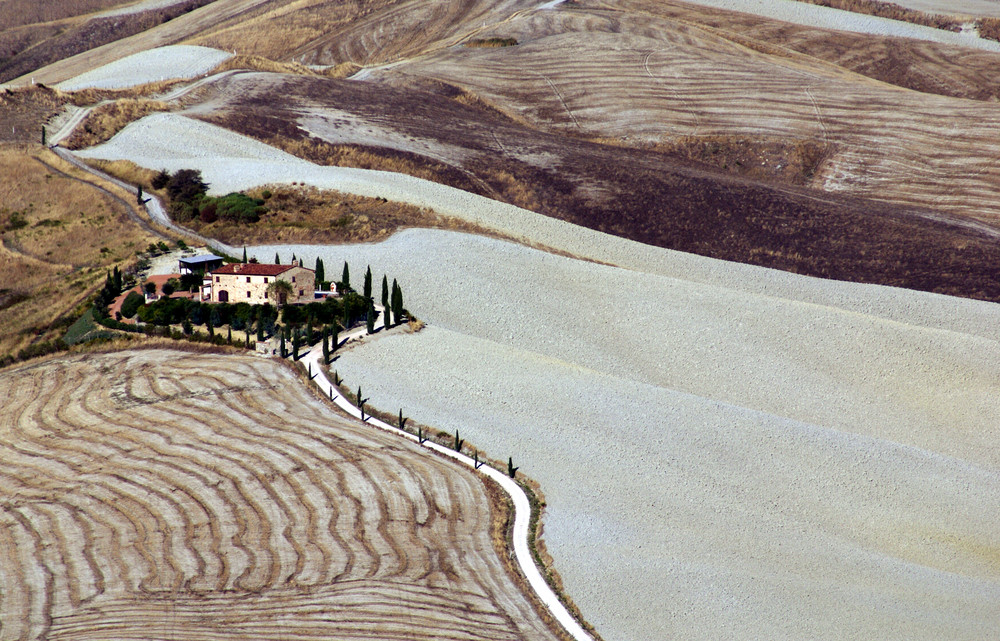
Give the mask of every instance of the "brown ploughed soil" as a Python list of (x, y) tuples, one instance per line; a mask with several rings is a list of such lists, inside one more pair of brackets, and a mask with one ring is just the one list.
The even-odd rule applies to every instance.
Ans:
[(5, 560), (0, 573), (0, 613), (6, 638), (89, 639), (203, 639), (218, 636), (245, 639), (327, 638), (496, 640), (557, 639), (505, 567), (496, 547), (494, 520), (506, 518), (478, 475), (407, 442), (338, 416), (291, 369), (275, 361), (248, 356), (189, 353), (166, 350), (136, 350), (54, 359), (0, 373), (7, 399), (0, 420), (0, 553)]

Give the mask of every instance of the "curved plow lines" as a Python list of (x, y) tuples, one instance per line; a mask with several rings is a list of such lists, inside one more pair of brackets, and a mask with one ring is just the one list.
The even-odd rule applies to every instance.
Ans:
[(282, 638), (477, 639), (554, 638), (498, 560), (491, 543), (489, 502), (481, 480), (407, 444), (333, 417), (287, 369), (263, 360), (144, 351), (54, 362), (3, 374), (10, 393), (0, 424), (0, 521), (0, 639), (178, 638)]

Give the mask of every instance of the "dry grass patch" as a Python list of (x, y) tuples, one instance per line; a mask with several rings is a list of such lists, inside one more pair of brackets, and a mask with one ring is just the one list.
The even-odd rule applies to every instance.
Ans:
[(13, 354), (30, 344), (58, 338), (66, 328), (59, 320), (70, 316), (93, 291), (103, 283), (106, 271), (115, 265), (122, 265), (153, 239), (132, 222), (125, 207), (89, 183), (71, 177), (79, 174), (51, 152), (37, 147), (0, 146), (0, 174), (8, 178), (0, 188), (0, 230), (3, 239), (0, 251), (0, 283), (4, 283), (0, 297), (0, 355)]
[(327, 77), (335, 79), (341, 79), (350, 77), (362, 69), (361, 66), (353, 62), (343, 62), (333, 66), (322, 73)]
[(425, 227), (494, 235), (491, 231), (455, 218), (440, 215), (428, 209), (378, 198), (370, 198), (302, 186), (271, 186), (255, 190), (248, 194), (256, 198), (266, 197), (265, 206), (268, 210), (257, 223), (243, 224), (218, 220), (209, 224), (196, 219), (185, 224), (200, 234), (218, 239), (233, 246), (258, 244), (291, 243), (317, 244), (375, 242), (384, 240), (400, 229), (411, 227)]
[(162, 101), (139, 98), (128, 98), (96, 107), (74, 131), (72, 135), (62, 144), (69, 149), (81, 149), (99, 144), (108, 140), (130, 123), (155, 112), (169, 111), (176, 108)]
[(797, 0), (800, 2), (832, 8), (925, 26), (955, 32), (961, 31), (961, 24), (957, 19), (952, 17), (928, 13), (900, 6), (894, 3), (877, 0)]
[(231, 70), (246, 70), (297, 75), (318, 76), (317, 72), (303, 65), (293, 62), (279, 62), (257, 55), (236, 55), (227, 59), (214, 68), (209, 74), (213, 74)]

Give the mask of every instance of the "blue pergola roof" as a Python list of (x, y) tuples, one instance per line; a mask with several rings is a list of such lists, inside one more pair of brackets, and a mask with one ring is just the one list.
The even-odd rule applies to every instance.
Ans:
[(188, 258), (181, 258), (179, 262), (187, 264), (198, 264), (208, 262), (212, 262), (223, 261), (222, 257), (209, 254), (210, 255), (201, 255)]

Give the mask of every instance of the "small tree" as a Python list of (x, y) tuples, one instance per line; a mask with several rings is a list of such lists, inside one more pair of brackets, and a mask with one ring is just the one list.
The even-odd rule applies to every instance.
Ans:
[(182, 322), (182, 331), (184, 335), (189, 336), (193, 333), (193, 328), (191, 323), (189, 319), (185, 318)]
[(394, 278), (393, 284), (392, 299), (391, 305), (392, 307), (392, 314), (397, 324), (401, 322), (403, 311), (403, 298), (401, 289)]
[(384, 309), (388, 309), (389, 305), (389, 292), (387, 278), (384, 274), (381, 287), (381, 305)]
[(280, 259), (278, 253), (276, 252), (274, 260), (274, 264), (276, 265), (280, 265)]
[(122, 315), (126, 318), (130, 318), (134, 317), (139, 308), (143, 305), (145, 301), (144, 297), (136, 292), (132, 291), (127, 295), (122, 304), (121, 309)]
[(341, 283), (342, 287), (345, 292), (350, 290), (350, 281), (349, 266), (347, 262), (345, 261), (343, 269)]
[(205, 322), (208, 333), (210, 337), (214, 337), (214, 329), (215, 325), (212, 318), (212, 314), (207, 314), (206, 317)]
[(141, 184), (137, 184), (137, 203), (141, 205), (142, 203), (143, 205), (143, 188)]
[(325, 268), (323, 262), (321, 258), (317, 257), (316, 261), (315, 270), (315, 279), (317, 283), (322, 283), (325, 279)]
[(163, 189), (169, 182), (171, 177), (169, 172), (165, 169), (161, 169), (153, 178), (151, 181), (151, 185), (153, 189)]
[(331, 353), (337, 350), (339, 343), (339, 328), (335, 322), (330, 328), (331, 342)]
[(288, 298), (293, 295), (294, 289), (290, 282), (279, 279), (271, 282), (268, 286), (266, 290), (269, 299), (274, 300), (277, 306), (280, 307), (286, 304)]
[(374, 333), (374, 328), (376, 316), (372, 300), (369, 297), (368, 302), (368, 308), (366, 314), (366, 329), (368, 334)]
[(232, 329), (231, 325), (227, 327), (227, 343), (231, 345), (232, 343)]
[(295, 328), (293, 332), (293, 338), (292, 336), (293, 346), (293, 358), (295, 361), (299, 360), (299, 350), (301, 343), (301, 335), (299, 329)]
[(285, 334), (282, 329), (280, 336), (280, 352), (281, 358), (286, 358), (287, 356)]
[(325, 327), (323, 331), (322, 344), (322, 350), (323, 355), (324, 363), (329, 364), (330, 357), (329, 340), (328, 330)]
[(242, 262), (245, 264), (248, 262), (247, 252), (246, 245), (245, 247), (244, 245), (243, 250)]
[(363, 292), (363, 296), (367, 299), (371, 299), (372, 295), (372, 276), (370, 266), (368, 266), (364, 277)]
[(166, 281), (161, 287), (161, 291), (166, 297), (170, 297), (175, 290), (174, 285), (170, 281)]

